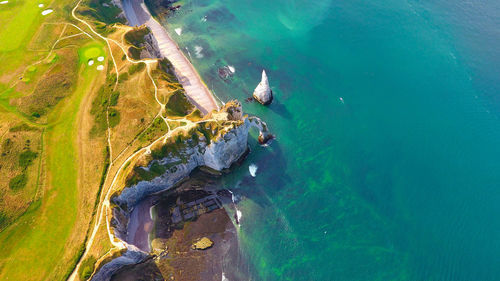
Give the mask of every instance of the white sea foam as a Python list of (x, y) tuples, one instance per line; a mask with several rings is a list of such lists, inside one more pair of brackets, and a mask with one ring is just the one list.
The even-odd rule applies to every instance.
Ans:
[(235, 69), (234, 66), (228, 65), (228, 68), (231, 72), (232, 73), (234, 74), (235, 73)]
[(341, 96), (339, 99), (340, 100), (342, 104), (344, 104), (344, 100)]
[(182, 33), (182, 28), (175, 28), (174, 30), (177, 34), (178, 35), (180, 36)]
[(239, 222), (241, 222), (242, 214), (242, 212), (240, 210), (236, 209), (236, 213), (238, 221)]
[(233, 192), (231, 190), (227, 190), (231, 193), (231, 199), (233, 203), (235, 203), (235, 199), (236, 199)]
[(195, 56), (198, 58), (203, 58), (203, 54), (201, 53), (203, 49), (201, 46), (196, 45), (194, 48), (195, 50)]
[(44, 15), (47, 15), (53, 12), (53, 10), (51, 9), (47, 9), (41, 12), (43, 13), (40, 14)]
[(256, 173), (258, 169), (258, 166), (254, 164), (251, 164), (249, 167), (249, 171), (252, 177), (256, 177)]
[(201, 19), (202, 22), (206, 22), (207, 20), (207, 16), (203, 16)]

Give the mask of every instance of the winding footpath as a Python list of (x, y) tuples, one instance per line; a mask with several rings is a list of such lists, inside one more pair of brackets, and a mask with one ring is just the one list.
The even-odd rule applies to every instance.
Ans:
[(173, 65), (178, 79), (184, 88), (190, 101), (205, 114), (214, 110), (218, 110), (218, 106), (214, 97), (202, 80), (190, 62), (179, 48), (175, 41), (169, 35), (161, 24), (152, 17), (143, 0), (123, 0), (122, 3), (124, 12), (130, 26), (138, 26), (145, 25), (151, 30), (153, 35), (157, 42), (162, 57), (167, 58)]
[[(76, 280), (78, 271), (82, 262), (86, 256), (93, 243), (100, 226), (105, 222), (108, 236), (110, 242), (115, 249), (123, 249), (133, 247), (128, 243), (117, 238), (112, 232), (110, 225), (111, 214), (110, 205), (110, 196), (122, 171), (130, 161), (141, 154), (147, 153), (151, 153), (151, 147), (155, 144), (161, 141), (164, 143), (173, 135), (181, 131), (187, 131), (193, 126), (199, 123), (217, 120), (209, 119), (193, 122), (184, 118), (173, 120), (162, 116), (162, 111), (165, 107), (165, 104), (161, 103), (157, 96), (157, 86), (151, 74), (151, 64), (156, 63), (156, 59), (132, 60), (128, 55), (124, 47), (118, 42), (114, 40), (103, 36), (97, 32), (84, 20), (76, 16), (75, 12), (81, 1), (80, 0), (73, 9), (71, 14), (74, 19), (82, 23), (86, 26), (99, 38), (103, 40), (107, 43), (116, 73), (118, 78), (118, 71), (114, 57), (112, 53), (110, 42), (116, 44), (122, 51), (130, 63), (145, 63), (147, 67), (147, 73), (153, 84), (155, 91), (155, 98), (160, 107), (160, 111), (157, 116), (160, 116), (165, 122), (168, 128), (167, 133), (155, 140), (147, 146), (140, 149), (124, 160), (116, 172), (109, 187), (101, 194), (100, 203), (97, 209), (98, 216), (95, 222), (89, 238), (86, 242), (85, 250), (80, 260), (76, 265), (68, 280)], [(190, 101), (205, 114), (219, 109), (214, 97), (203, 82), (196, 71), (175, 43), (164, 29), (157, 21), (152, 18), (144, 4), (141, 0), (123, 0), (123, 7), (129, 21), (130, 25), (139, 25), (146, 24), (152, 31), (157, 41), (161, 51), (162, 56), (170, 60), (176, 72), (176, 75), (183, 86)], [(115, 164), (116, 159), (123, 155), (125, 148), (114, 160), (112, 155), (109, 123), (108, 119), (108, 134), (107, 139), (110, 151), (110, 163), (106, 176), (105, 182), (107, 182), (111, 169)], [(178, 127), (172, 130), (169, 125), (168, 121), (184, 121), (186, 125)], [(92, 38), (92, 36), (80, 28), (75, 26), (84, 34)], [(98, 259), (101, 260), (110, 254), (110, 251)], [(136, 8), (139, 13), (136, 13)]]

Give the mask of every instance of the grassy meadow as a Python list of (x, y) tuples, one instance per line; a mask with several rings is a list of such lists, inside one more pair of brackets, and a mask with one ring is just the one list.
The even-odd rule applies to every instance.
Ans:
[[(85, 242), (94, 224), (101, 193), (109, 187), (106, 175), (110, 155), (114, 162), (109, 171), (111, 176), (129, 155), (167, 132), (167, 128), (160, 115), (178, 119), (190, 113), (194, 119), (200, 113), (190, 105), (168, 62), (164, 60), (146, 67), (146, 63), (132, 63), (125, 59), (122, 49), (115, 44), (108, 45), (87, 27), (71, 17), (71, 10), (77, 2), (68, 0), (54, 1), (10, 0), (7, 4), (0, 5), (0, 120), (0, 176), (4, 179), (0, 185), (0, 280), (64, 280), (71, 274), (85, 249)], [(125, 45), (125, 50), (134, 49), (131, 54), (137, 59), (148, 57), (143, 44), (146, 31), (119, 25), (125, 21), (118, 17), (120, 10), (108, 0), (83, 0), (76, 14), (90, 23), (97, 32)], [(105, 228), (101, 223), (94, 243), (83, 263), (79, 276), (84, 279), (111, 257), (103, 257), (111, 247)], [(155, 88), (148, 74), (151, 74), (158, 88), (157, 98), (168, 105), (162, 110), (155, 98)], [(52, 13), (45, 15), (40, 14), (46, 9), (53, 9)], [(107, 140), (108, 127), (111, 134), (109, 148)], [(179, 126), (182, 122), (172, 122), (171, 127)]]
[[(80, 155), (81, 147), (85, 146), (79, 138), (82, 122), (90, 123), (90, 113), (81, 106), (93, 96), (98, 83), (102, 83), (107, 71), (97, 71), (96, 65), (90, 66), (86, 62), (92, 57), (95, 61), (99, 55), (106, 57), (105, 44), (102, 40), (96, 41), (80, 34), (79, 30), (71, 25), (78, 23), (70, 19), (70, 11), (74, 1), (11, 1), (0, 6), (0, 74), (0, 171), (0, 175), (5, 179), (0, 186), (0, 280), (61, 280), (68, 276), (80, 255), (91, 217), (93, 205), (86, 203), (95, 201), (99, 179), (84, 180), (79, 176), (83, 173), (90, 175), (93, 169), (102, 169), (102, 165), (89, 166), (89, 161)], [(40, 12), (49, 8), (55, 11), (44, 16)], [(107, 68), (107, 60), (99, 63)], [(84, 187), (80, 182), (91, 183)], [(102, 150), (105, 144), (99, 144)], [(55, 45), (57, 39), (62, 41)]]

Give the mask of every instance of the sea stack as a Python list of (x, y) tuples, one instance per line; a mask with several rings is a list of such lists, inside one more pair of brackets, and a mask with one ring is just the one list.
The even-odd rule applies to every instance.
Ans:
[(263, 69), (261, 82), (260, 82), (254, 91), (253, 96), (257, 101), (264, 105), (267, 105), (271, 103), (273, 99), (272, 90), (270, 89), (268, 79), (265, 70), (264, 71)]

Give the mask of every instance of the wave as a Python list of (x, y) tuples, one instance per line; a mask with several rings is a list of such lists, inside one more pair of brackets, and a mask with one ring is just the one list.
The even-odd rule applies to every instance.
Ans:
[(252, 177), (256, 177), (256, 173), (258, 169), (258, 166), (254, 164), (251, 164), (249, 167), (249, 171)]
[(202, 53), (201, 53), (203, 49), (204, 48), (198, 45), (197, 45), (194, 47), (195, 51), (195, 56), (198, 58), (202, 58), (204, 57)]

